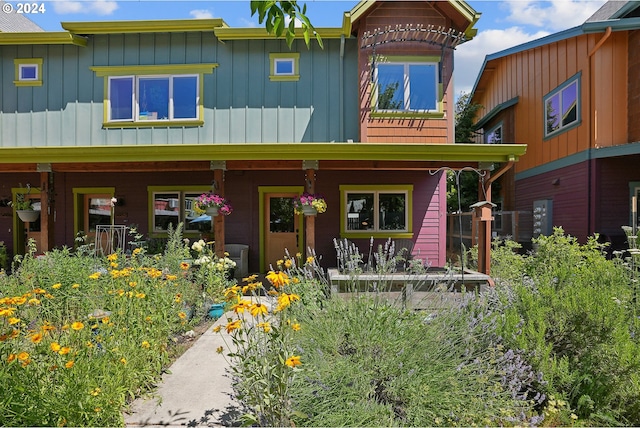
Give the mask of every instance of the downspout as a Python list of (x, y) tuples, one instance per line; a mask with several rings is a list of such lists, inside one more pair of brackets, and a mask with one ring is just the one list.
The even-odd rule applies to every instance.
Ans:
[[(590, 135), (590, 142), (589, 147), (587, 150), (587, 160), (588, 176), (587, 180), (588, 184), (588, 196), (587, 201), (588, 205), (587, 214), (587, 236), (589, 236), (595, 231), (591, 230), (593, 214), (593, 200), (592, 177), (593, 173), (592, 160), (592, 155), (593, 143), (595, 139), (596, 123), (596, 116), (594, 111), (594, 115), (590, 121), (590, 127), (589, 131)], [(611, 26), (607, 27), (603, 36), (595, 45), (588, 54), (589, 60), (589, 77), (590, 81), (589, 96), (589, 106), (588, 110), (590, 114), (593, 110), (594, 101), (593, 100), (594, 95), (591, 89), (595, 80), (593, 76), (593, 68), (592, 57), (608, 39), (612, 32)]]
[(345, 141), (344, 128), (344, 62), (345, 37), (342, 33), (340, 44), (340, 52), (339, 75), (339, 137), (339, 141), (343, 142)]

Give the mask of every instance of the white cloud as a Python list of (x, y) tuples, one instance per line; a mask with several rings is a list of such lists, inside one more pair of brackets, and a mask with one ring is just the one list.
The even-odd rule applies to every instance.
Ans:
[(192, 16), (197, 19), (208, 19), (213, 18), (213, 16), (212, 12), (206, 9), (199, 9), (195, 10), (192, 10), (188, 13)]
[(110, 15), (119, 8), (116, 1), (108, 0), (93, 0), (85, 1), (63, 0), (55, 0), (52, 2), (55, 12), (58, 14), (78, 14), (80, 13), (85, 14)]
[(498, 52), (508, 48), (540, 38), (549, 34), (548, 32), (540, 31), (531, 34), (519, 27), (513, 27), (502, 30), (493, 29), (479, 32), (476, 37), (472, 40), (459, 46), (455, 52), (455, 66), (454, 73), (455, 89), (456, 95), (462, 92), (470, 92), (473, 88), (476, 79), (486, 55)]
[(529, 25), (539, 27), (543, 27), (551, 31), (559, 31), (580, 25), (586, 21), (589, 17), (605, 3), (605, 0), (557, 0), (549, 1), (519, 0), (504, 1), (503, 8), (509, 12), (504, 21), (516, 24)]

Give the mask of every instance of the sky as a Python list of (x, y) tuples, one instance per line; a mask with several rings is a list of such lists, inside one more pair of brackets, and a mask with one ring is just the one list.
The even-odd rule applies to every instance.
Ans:
[[(485, 56), (557, 32), (580, 25), (603, 4), (606, 0), (553, 0), (549, 1), (529, 0), (480, 0), (466, 2), (482, 15), (476, 26), (478, 33), (474, 39), (459, 46), (455, 53), (454, 83), (456, 96), (471, 91), (484, 60)], [(35, 2), (38, 12), (26, 15), (46, 31), (61, 31), (60, 22), (118, 20), (222, 18), (230, 27), (255, 27), (259, 25), (256, 16), (251, 17), (249, 0), (200, 0), (196, 1), (180, 0), (47, 0)], [(310, 0), (299, 0), (307, 5), (307, 14), (315, 27), (341, 27), (343, 12), (351, 9), (358, 1)], [(24, 2), (5, 0), (16, 9)]]

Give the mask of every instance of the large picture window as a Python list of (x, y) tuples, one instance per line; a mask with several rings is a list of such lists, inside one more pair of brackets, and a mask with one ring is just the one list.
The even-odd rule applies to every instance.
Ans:
[(199, 95), (199, 77), (195, 75), (177, 75), (175, 76), (124, 76), (112, 77), (108, 79), (109, 86), (108, 90), (109, 96), (108, 121), (152, 121), (195, 120), (199, 119), (198, 115)]
[(103, 127), (176, 126), (199, 126), (203, 124), (204, 109), (203, 102), (203, 85), (204, 75), (212, 73), (217, 64), (202, 64), (137, 65), (127, 66), (97, 66), (91, 67), (98, 77), (104, 77), (104, 112)]
[(408, 185), (368, 186), (353, 186), (343, 185), (341, 191), (343, 224), (342, 233), (356, 236), (360, 234), (367, 235), (391, 236), (398, 233), (411, 233), (410, 218), (412, 191), (412, 186)]
[(580, 73), (564, 83), (544, 97), (545, 137), (550, 137), (563, 131), (578, 125), (580, 121)]
[(415, 60), (389, 57), (376, 64), (374, 78), (376, 85), (375, 110), (379, 112), (434, 112), (439, 110), (439, 84), (438, 62)]

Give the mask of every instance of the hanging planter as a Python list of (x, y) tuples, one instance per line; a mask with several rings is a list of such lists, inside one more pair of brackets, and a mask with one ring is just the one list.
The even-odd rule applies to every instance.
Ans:
[(36, 221), (39, 217), (40, 213), (40, 211), (30, 210), (16, 210), (16, 214), (17, 213), (19, 218), (24, 222), (32, 222)]
[(219, 208), (217, 207), (207, 207), (205, 211), (207, 215), (213, 217), (217, 216), (219, 212)]
[(309, 206), (305, 205), (303, 206), (302, 207), (302, 211), (304, 216), (316, 216), (318, 212), (317, 209), (312, 206)]

